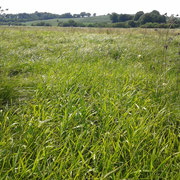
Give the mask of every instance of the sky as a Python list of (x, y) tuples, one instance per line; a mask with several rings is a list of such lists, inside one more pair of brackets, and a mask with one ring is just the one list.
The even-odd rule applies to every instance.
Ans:
[(83, 12), (83, 11), (93, 13), (97, 13), (97, 15), (103, 15), (114, 12), (119, 13), (123, 13), (134, 14), (138, 11), (150, 12), (153, 10), (158, 10), (161, 14), (168, 13), (168, 15), (175, 14), (180, 14), (180, 0), (49, 0), (0, 0), (0, 6), (4, 9), (8, 8), (9, 9), (8, 13), (32, 13), (36, 11), (41, 12), (48, 12), (52, 13), (61, 14), (69, 12), (73, 14)]

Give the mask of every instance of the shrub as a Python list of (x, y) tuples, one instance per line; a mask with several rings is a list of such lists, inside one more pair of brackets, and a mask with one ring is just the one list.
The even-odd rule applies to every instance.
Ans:
[(178, 25), (177, 24), (173, 24), (173, 25), (162, 23), (164, 24), (154, 23), (146, 23), (146, 24), (139, 26), (142, 28), (171, 28), (169, 27), (174, 28), (178, 28)]
[(49, 23), (48, 23), (41, 21), (43, 22), (33, 23), (32, 26), (53, 26)]
[(126, 23), (131, 27), (138, 27), (138, 25), (139, 25), (137, 21), (135, 21), (131, 20)]
[(114, 22), (113, 27), (122, 28), (130, 28), (130, 27), (127, 22), (118, 22), (120, 23), (115, 23)]

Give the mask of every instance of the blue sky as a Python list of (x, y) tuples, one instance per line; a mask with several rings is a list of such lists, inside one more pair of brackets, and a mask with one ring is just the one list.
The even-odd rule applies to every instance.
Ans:
[(133, 14), (141, 10), (145, 12), (149, 12), (153, 10), (158, 10), (162, 14), (167, 12), (169, 14), (167, 15), (176, 14), (180, 14), (180, 0), (125, 0), (49, 0), (51, 1), (45, 0), (0, 0), (0, 4), (3, 8), (7, 8), (9, 9), (9, 13), (20, 13), (24, 12), (31, 13), (36, 11), (43, 12), (48, 12), (60, 14), (68, 12), (75, 13), (79, 13), (83, 11), (89, 12), (92, 13), (96, 12), (99, 15), (115, 12), (120, 13), (126, 13)]

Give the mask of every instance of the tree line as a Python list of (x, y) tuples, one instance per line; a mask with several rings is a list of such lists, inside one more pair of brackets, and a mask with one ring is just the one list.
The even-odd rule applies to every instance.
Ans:
[(42, 20), (46, 20), (60, 18), (81, 18), (93, 16), (96, 16), (96, 13), (95, 13), (91, 15), (91, 13), (82, 12), (78, 14), (65, 13), (60, 15), (56, 14), (49, 13), (45, 12), (40, 12), (36, 11), (35, 13), (25, 13), (11, 14), (7, 14), (1, 13), (0, 16), (0, 23), (16, 22), (24, 22), (31, 21)]
[[(153, 28), (167, 28), (171, 25), (172, 28), (176, 28), (180, 27), (180, 19), (178, 18), (178, 14), (175, 18), (174, 16), (168, 17), (167, 14), (161, 15), (158, 10), (153, 10), (153, 11), (149, 13), (145, 13), (142, 11), (137, 12), (135, 15), (126, 14), (122, 14), (112, 13), (110, 16), (111, 22), (112, 20), (113, 27), (136, 27)], [(173, 25), (172, 23), (173, 21)]]
[[(43, 20), (55, 19), (59, 19), (58, 22), (58, 26), (67, 27), (99, 27), (132, 28), (136, 27), (149, 28), (180, 28), (180, 19), (178, 16), (174, 17), (175, 16), (168, 17), (167, 14), (161, 15), (158, 10), (153, 10), (153, 11), (149, 13), (145, 13), (142, 11), (140, 11), (133, 15), (131, 14), (120, 14), (116, 13), (108, 14), (109, 18), (110, 16), (111, 23), (107, 22), (101, 22), (101, 21), (93, 23), (81, 23), (76, 21), (76, 18), (83, 18), (87, 17), (96, 16), (96, 13), (92, 14), (87, 12), (82, 12), (78, 14), (65, 13), (60, 15), (44, 12), (39, 12), (37, 11), (33, 13), (26, 13), (10, 14), (6, 14), (7, 10), (8, 9), (4, 10), (0, 7), (0, 25), (23, 25), (24, 22), (32, 21), (36, 21), (40, 20), (41, 22), (33, 23), (32, 25), (35, 26), (51, 26), (51, 24), (46, 22), (42, 22)], [(60, 19), (63, 18), (67, 18), (67, 22), (61, 22)]]
[(71, 13), (67, 13), (60, 15), (60, 18), (82, 18), (87, 17), (96, 16), (96, 13), (91, 14), (91, 13), (82, 12), (79, 14), (74, 14), (72, 15)]

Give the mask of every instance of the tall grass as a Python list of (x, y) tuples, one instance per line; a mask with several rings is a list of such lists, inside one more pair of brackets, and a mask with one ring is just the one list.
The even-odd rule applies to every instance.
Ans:
[[(0, 84), (0, 175), (1, 179), (131, 179), (178, 179), (180, 165), (179, 122), (180, 118), (178, 89), (177, 84), (177, 67), (180, 38), (177, 34), (179, 30), (169, 32), (173, 39), (166, 53), (166, 66), (164, 70), (164, 30), (159, 31), (138, 29), (88, 29), (66, 28), (11, 28), (5, 29), (1, 28), (0, 32), (5, 31), (1, 37), (0, 54), (0, 71), (1, 75)], [(166, 78), (162, 78), (164, 72), (166, 72)]]

